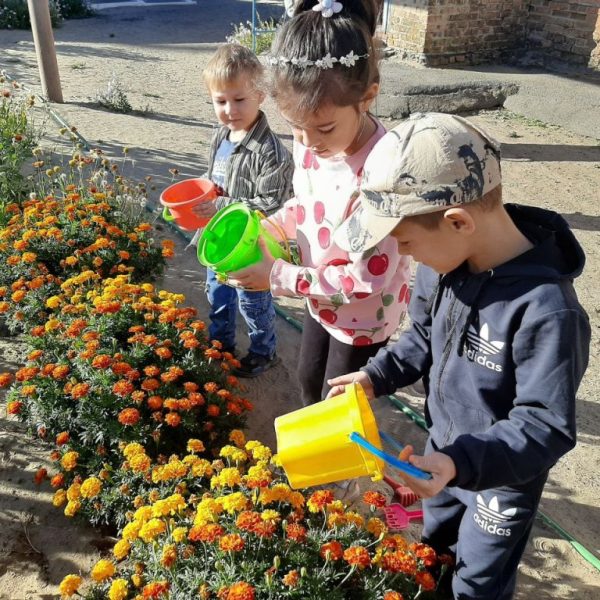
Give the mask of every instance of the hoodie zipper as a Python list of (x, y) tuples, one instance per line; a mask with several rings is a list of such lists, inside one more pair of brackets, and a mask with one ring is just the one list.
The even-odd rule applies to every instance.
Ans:
[[(462, 308), (454, 322), (450, 324), (448, 336), (444, 349), (440, 363), (437, 380), (437, 394), (441, 404), (444, 404), (444, 399), (441, 393), (441, 383), (445, 367), (447, 363), (453, 347), (452, 341), (457, 327), (458, 322), (462, 313)], [(452, 434), (454, 427), (454, 423), (450, 420), (450, 426), (444, 437), (444, 439), (440, 446), (445, 446)], [(448, 314), (452, 317), (458, 299), (457, 294), (453, 294), (453, 296), (451, 303), (449, 307)], [(461, 290), (466, 280), (464, 277), (457, 291), (458, 292)]]

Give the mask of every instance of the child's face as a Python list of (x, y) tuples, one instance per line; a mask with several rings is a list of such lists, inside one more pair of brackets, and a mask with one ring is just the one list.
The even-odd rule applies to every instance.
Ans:
[(290, 126), (295, 140), (312, 150), (315, 155), (322, 158), (329, 158), (339, 154), (350, 154), (357, 150), (351, 147), (357, 138), (363, 123), (360, 113), (355, 106), (338, 106), (330, 103), (322, 106), (316, 113), (295, 114), (290, 110), (281, 110), (281, 114)]
[(243, 75), (229, 82), (212, 84), (209, 89), (216, 118), (233, 132), (248, 132), (258, 118), (260, 105), (264, 99), (264, 94), (256, 90), (249, 78)]
[(412, 256), (415, 260), (428, 266), (438, 273), (443, 274), (450, 272), (467, 260), (469, 256), (468, 239), (463, 236), (457, 234), (451, 223), (444, 218), (438, 227), (432, 229), (424, 227), (410, 218), (404, 218), (390, 234), (397, 240), (399, 254)]

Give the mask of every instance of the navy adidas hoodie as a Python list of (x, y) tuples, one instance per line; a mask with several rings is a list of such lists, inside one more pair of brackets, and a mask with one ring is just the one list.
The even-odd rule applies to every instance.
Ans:
[(577, 299), (572, 282), (582, 271), (585, 260), (583, 252), (564, 219), (555, 212), (519, 205), (506, 205), (506, 209), (519, 229), (534, 245), (533, 249), (485, 273), (471, 274), (465, 264), (442, 277), (426, 266), (419, 266), (409, 312), (413, 324), (396, 343), (381, 350), (363, 369), (369, 375), (377, 395), (391, 393), (423, 377), (427, 394), (426, 417), (433, 447), (453, 458), (457, 471), (457, 477), (449, 484), (474, 491), (504, 486), (521, 486), (543, 474), (576, 444), (575, 403), (577, 390), (588, 363), (590, 328), (587, 316)]

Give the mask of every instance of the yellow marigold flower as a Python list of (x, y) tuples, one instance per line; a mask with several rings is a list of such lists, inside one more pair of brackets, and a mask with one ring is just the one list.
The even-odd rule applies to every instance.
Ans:
[(154, 292), (154, 288), (153, 284), (149, 283), (142, 283), (140, 287), (141, 287), (142, 290), (147, 293), (152, 293)]
[(133, 456), (129, 461), (129, 465), (131, 469), (135, 472), (146, 472), (150, 469), (151, 465), (151, 460), (146, 454), (140, 453)]
[(217, 500), (224, 510), (230, 514), (244, 510), (248, 507), (249, 499), (241, 492), (237, 492), (235, 493), (220, 497)]
[(128, 593), (128, 583), (125, 579), (119, 578), (112, 581), (111, 585), (108, 592), (108, 596), (109, 600), (126, 600)]
[(37, 259), (37, 255), (35, 253), (31, 252), (24, 252), (22, 256), (22, 262), (31, 264), (32, 263)]
[(51, 318), (45, 323), (44, 328), (47, 332), (53, 331), (59, 328), (61, 325), (60, 321), (57, 319)]
[(90, 477), (83, 482), (81, 486), (81, 495), (85, 498), (92, 498), (98, 495), (102, 488), (102, 483), (98, 478), (94, 477)]
[(50, 296), (46, 301), (46, 307), (53, 309), (55, 309), (60, 306), (60, 305), (62, 301), (60, 297), (58, 296)]
[(134, 574), (131, 576), (131, 580), (133, 584), (136, 588), (140, 588), (143, 583), (143, 580), (140, 574)]
[(187, 451), (191, 453), (200, 453), (205, 451), (205, 447), (202, 441), (197, 439), (189, 439), (187, 443)]
[(126, 445), (123, 451), (124, 456), (129, 460), (136, 454), (145, 453), (145, 449), (140, 443), (133, 442)]
[(166, 526), (165, 522), (159, 519), (154, 518), (149, 521), (143, 525), (139, 532), (139, 537), (144, 541), (148, 543), (156, 538), (157, 536), (166, 531)]
[(71, 597), (77, 592), (83, 581), (81, 577), (73, 574), (69, 574), (63, 578), (59, 586), (59, 591), (63, 597)]
[(200, 459), (192, 463), (191, 470), (191, 474), (195, 477), (211, 477), (214, 471), (212, 465), (208, 460), (204, 459)]
[(188, 530), (184, 527), (178, 527), (174, 529), (172, 533), (172, 537), (174, 541), (180, 543), (184, 541), (186, 539)]
[(114, 557), (118, 560), (122, 560), (130, 553), (131, 545), (127, 539), (122, 539), (117, 542), (113, 548), (113, 553)]
[(69, 487), (67, 491), (67, 498), (69, 501), (78, 500), (81, 496), (81, 484), (77, 483), (72, 483)]
[(367, 531), (369, 531), (374, 537), (379, 538), (383, 534), (387, 533), (388, 529), (385, 523), (380, 519), (376, 517), (373, 517), (368, 520), (366, 527)]
[(364, 528), (364, 519), (359, 513), (353, 512), (347, 512), (345, 515), (347, 522), (352, 524), (359, 528)]
[(265, 521), (278, 521), (281, 517), (280, 513), (278, 511), (270, 509), (268, 509), (261, 512), (261, 519)]
[(232, 467), (222, 469), (220, 473), (211, 478), (211, 489), (223, 487), (233, 487), (241, 483), (241, 475), (238, 469)]
[(105, 559), (100, 559), (94, 566), (91, 572), (91, 577), (97, 582), (101, 582), (113, 576), (115, 572), (115, 567), (113, 563), (109, 560)]
[(62, 467), (67, 471), (73, 470), (77, 465), (77, 461), (79, 457), (79, 453), (73, 451), (69, 451), (62, 456), (61, 463)]
[(73, 266), (77, 264), (78, 260), (79, 259), (74, 256), (70, 256), (65, 259), (65, 261), (66, 265), (71, 266)]
[(134, 516), (134, 521), (138, 521), (143, 524), (148, 521), (152, 518), (153, 512), (152, 507), (148, 506), (142, 506), (135, 511)]
[(67, 500), (67, 495), (64, 489), (58, 489), (54, 494), (52, 502), (53, 506), (57, 507), (57, 508), (63, 505)]
[(242, 448), (245, 446), (246, 442), (244, 433), (240, 430), (231, 430), (229, 437), (229, 440), (233, 442), (237, 447)]
[(163, 548), (161, 557), (160, 562), (164, 567), (169, 568), (174, 564), (177, 559), (177, 550), (174, 544), (166, 544)]
[(122, 534), (123, 539), (129, 541), (136, 540), (139, 536), (139, 532), (142, 526), (142, 523), (138, 521), (133, 521), (127, 524), (124, 528)]
[(81, 507), (81, 503), (77, 500), (73, 500), (68, 502), (64, 510), (64, 512), (65, 516), (69, 517), (73, 517), (79, 511)]
[(219, 455), (232, 461), (237, 463), (241, 462), (245, 462), (248, 458), (246, 453), (242, 450), (234, 446), (226, 445), (221, 448)]
[(268, 462), (271, 458), (272, 454), (271, 450), (267, 447), (263, 445), (259, 445), (252, 449), (251, 453), (253, 458), (257, 461), (263, 461)]
[(174, 494), (165, 499), (156, 501), (152, 507), (152, 513), (153, 517), (158, 517), (171, 515), (172, 516), (186, 508), (186, 503), (183, 497), (179, 494)]

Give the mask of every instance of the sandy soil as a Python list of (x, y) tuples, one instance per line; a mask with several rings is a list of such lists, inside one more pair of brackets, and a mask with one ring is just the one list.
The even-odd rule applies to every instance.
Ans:
[[(169, 168), (177, 167), (183, 176), (202, 172), (213, 123), (212, 110), (199, 82), (202, 66), (217, 44), (230, 30), (229, 23), (244, 20), (234, 2), (226, 2), (219, 18), (211, 19), (205, 2), (194, 8), (110, 10), (91, 20), (69, 22), (55, 33), (65, 104), (52, 106), (91, 143), (113, 156), (121, 156), (122, 146), (130, 146), (132, 162), (125, 169), (139, 179), (150, 174), (155, 182), (154, 202), (160, 189), (170, 182)], [(597, 445), (600, 432), (599, 380), (600, 376), (600, 210), (597, 203), (600, 186), (600, 142), (498, 110), (471, 116), (502, 141), (506, 196), (512, 201), (553, 208), (566, 216), (587, 252), (588, 262), (584, 275), (577, 281), (577, 290), (594, 326), (590, 366), (578, 395), (579, 445), (553, 468), (542, 502), (542, 511), (600, 558), (599, 463)], [(107, 542), (99, 533), (66, 520), (50, 503), (51, 493), (37, 491), (32, 481), (36, 468), (45, 464), (46, 451), (41, 443), (34, 443), (16, 422), (0, 419), (0, 597), (4, 600), (55, 598), (60, 579), (68, 572), (86, 572)], [(600, 597), (600, 574), (555, 530), (538, 520), (520, 569), (517, 598), (591, 600)], [(277, 323), (282, 364), (247, 386), (257, 409), (249, 419), (249, 433), (274, 446), (273, 417), (299, 407), (295, 371), (300, 334), (281, 318)], [(203, 275), (192, 250), (184, 250), (185, 242), (166, 226), (158, 233), (175, 238), (178, 254), (163, 278), (164, 287), (182, 293), (206, 316), (207, 305), (203, 291)], [(30, 33), (0, 31), (0, 66), (21, 80), (36, 85), (38, 76)], [(375, 405), (379, 422), (404, 442), (423, 446), (426, 434), (384, 399)], [(124, 116), (95, 108), (92, 99), (114, 73), (120, 79), (136, 112)], [(0, 371), (18, 368), (22, 355), (18, 340), (4, 338), (0, 340)], [(265, 105), (274, 129), (289, 142), (289, 133), (269, 102)], [(302, 307), (295, 299), (280, 302), (291, 315), (301, 319)], [(422, 397), (399, 392), (399, 396), (416, 409), (422, 409)], [(49, 121), (49, 144), (55, 144), (55, 126)], [(239, 331), (242, 351), (246, 343), (241, 325)], [(410, 533), (418, 535), (418, 525)]]

